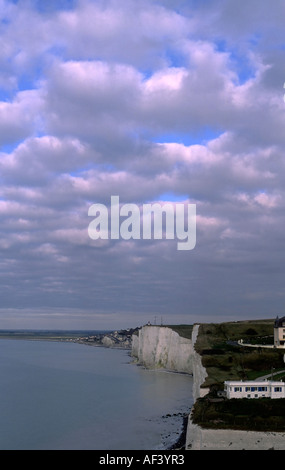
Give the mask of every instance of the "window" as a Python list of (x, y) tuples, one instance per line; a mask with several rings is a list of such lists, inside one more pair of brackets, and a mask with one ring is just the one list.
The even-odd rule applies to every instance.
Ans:
[(251, 387), (251, 391), (253, 392), (256, 391), (257, 387)]
[(242, 387), (234, 387), (234, 392), (241, 392), (242, 391)]
[(281, 392), (282, 390), (282, 388), (280, 387), (274, 387), (274, 392)]
[(260, 392), (265, 391), (267, 391), (267, 387), (258, 387), (258, 391)]
[(250, 387), (246, 386), (248, 387), (245, 387), (245, 391), (248, 392), (250, 391)]

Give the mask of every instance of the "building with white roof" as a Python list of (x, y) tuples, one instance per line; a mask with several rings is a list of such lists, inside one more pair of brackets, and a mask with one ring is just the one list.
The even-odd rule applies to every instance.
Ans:
[(238, 398), (260, 398), (265, 397), (274, 399), (281, 398), (285, 398), (285, 382), (279, 381), (262, 380), (260, 381), (224, 381), (224, 389), (227, 399)]

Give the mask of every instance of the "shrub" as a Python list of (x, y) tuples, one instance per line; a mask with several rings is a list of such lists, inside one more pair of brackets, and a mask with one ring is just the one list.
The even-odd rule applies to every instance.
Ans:
[(237, 399), (226, 400), (219, 402), (212, 402), (205, 398), (199, 398), (196, 402), (192, 410), (192, 419), (194, 423), (206, 428), (222, 428), (259, 431), (285, 431), (285, 399)]
[(245, 332), (244, 334), (248, 336), (254, 336), (258, 334), (256, 330), (252, 328), (248, 328)]

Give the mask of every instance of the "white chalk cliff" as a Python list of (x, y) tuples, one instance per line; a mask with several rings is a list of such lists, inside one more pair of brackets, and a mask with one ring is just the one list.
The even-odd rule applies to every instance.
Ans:
[(206, 369), (202, 366), (201, 357), (196, 352), (194, 347), (198, 334), (199, 325), (194, 325), (192, 335), (192, 339), (185, 338), (181, 336), (176, 332), (170, 328), (166, 327), (152, 326), (145, 326), (140, 329), (137, 335), (133, 335), (132, 340), (132, 356), (137, 359), (138, 363), (148, 368), (157, 369), (162, 368), (171, 371), (193, 374), (193, 395), (195, 400), (200, 396), (208, 391), (208, 389), (202, 390), (199, 388), (207, 376)]
[(139, 363), (146, 367), (155, 369), (160, 368), (180, 372), (193, 373), (193, 349), (191, 340), (181, 337), (176, 332), (169, 328), (165, 327), (150, 326), (146, 326), (139, 330), (139, 335), (133, 337), (132, 355), (138, 359)]

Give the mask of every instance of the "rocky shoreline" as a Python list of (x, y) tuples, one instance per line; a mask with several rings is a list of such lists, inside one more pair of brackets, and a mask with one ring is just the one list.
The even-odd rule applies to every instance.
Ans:
[(168, 450), (179, 450), (179, 451), (187, 449), (186, 448), (186, 440), (188, 424), (189, 414), (184, 414), (183, 417), (182, 430), (176, 442), (167, 449)]

